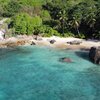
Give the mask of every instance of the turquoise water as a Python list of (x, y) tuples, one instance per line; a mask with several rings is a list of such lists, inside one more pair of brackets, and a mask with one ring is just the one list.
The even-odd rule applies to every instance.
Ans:
[[(47, 47), (34, 47), (31, 46), (27, 47), (20, 47), (13, 49), (0, 49), (0, 100), (100, 100), (100, 66), (96, 65), (95, 65), (88, 60), (88, 52), (81, 51), (61, 50), (54, 49)], [(67, 63), (59, 62), (59, 58), (61, 58), (62, 57), (67, 57), (71, 58), (73, 62), (71, 63)]]

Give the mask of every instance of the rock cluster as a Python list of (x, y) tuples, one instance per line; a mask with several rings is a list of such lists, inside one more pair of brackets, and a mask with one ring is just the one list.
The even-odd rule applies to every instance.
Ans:
[(17, 40), (12, 41), (14, 40), (5, 41), (0, 43), (0, 48), (13, 47), (25, 45), (33, 45), (37, 44), (33, 41), (32, 41), (25, 39), (15, 39)]
[(90, 51), (89, 52), (89, 57), (92, 62), (96, 64), (100, 64), (100, 47), (91, 47)]
[(79, 45), (83, 42), (81, 41), (74, 40), (74, 41), (67, 42), (68, 44), (73, 45)]

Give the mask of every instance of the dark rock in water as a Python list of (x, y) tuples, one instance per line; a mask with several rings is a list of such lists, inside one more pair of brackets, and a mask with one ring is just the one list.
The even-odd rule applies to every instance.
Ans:
[(89, 52), (89, 57), (92, 62), (96, 64), (100, 64), (100, 47), (96, 48), (97, 47), (91, 47), (90, 51)]
[(50, 43), (53, 44), (57, 41), (54, 40), (50, 40)]
[(61, 62), (66, 62), (71, 63), (73, 61), (69, 58), (65, 57), (61, 58), (58, 60)]

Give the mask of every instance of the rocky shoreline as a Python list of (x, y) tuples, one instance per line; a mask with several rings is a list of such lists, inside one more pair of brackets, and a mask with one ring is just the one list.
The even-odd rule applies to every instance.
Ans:
[(69, 37), (71, 38), (64, 38), (56, 37), (54, 36), (49, 38), (45, 37), (38, 37), (37, 39), (33, 36), (23, 36), (19, 35), (21, 36), (13, 37), (6, 39), (0, 41), (0, 48), (4, 48), (13, 47), (25, 45), (36, 45), (43, 46), (47, 46), (55, 48), (64, 49), (77, 49), (84, 50), (88, 50), (92, 47), (94, 46), (96, 47), (100, 46), (100, 41), (88, 40), (89, 41), (85, 40), (76, 38)]
[[(95, 41), (87, 40), (89, 41), (85, 40), (76, 38), (68, 38), (52, 37), (48, 38), (44, 37), (40, 37), (36, 38), (33, 36), (16, 36), (18, 37), (13, 37), (0, 41), (0, 48), (14, 48), (20, 46), (25, 46), (23, 45), (27, 46), (34, 45), (32, 46), (36, 45), (40, 46), (44, 46), (60, 49), (64, 49), (77, 50), (81, 50), (88, 51), (89, 53), (89, 57), (92, 62), (98, 64), (100, 64), (100, 41)], [(98, 48), (99, 46), (99, 52), (98, 49), (96, 50), (95, 48)], [(94, 47), (93, 50), (90, 48)], [(67, 59), (68, 61), (70, 60), (68, 59)]]

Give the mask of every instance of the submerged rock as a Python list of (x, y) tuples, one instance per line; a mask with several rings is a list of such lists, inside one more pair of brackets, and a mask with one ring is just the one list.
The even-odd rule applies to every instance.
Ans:
[(69, 58), (65, 57), (61, 58), (58, 60), (61, 62), (66, 62), (71, 63), (73, 61)]
[(89, 57), (92, 62), (96, 64), (100, 64), (100, 47), (96, 48), (97, 47), (91, 47), (90, 51), (89, 52)]

